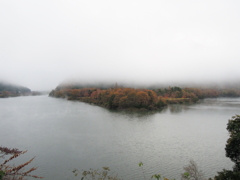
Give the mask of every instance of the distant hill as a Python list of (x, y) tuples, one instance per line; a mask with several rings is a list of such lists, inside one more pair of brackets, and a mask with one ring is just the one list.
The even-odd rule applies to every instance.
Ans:
[(0, 98), (10, 97), (14, 97), (24, 95), (29, 95), (31, 94), (31, 90), (29, 88), (22, 86), (10, 84), (11, 83), (0, 82)]

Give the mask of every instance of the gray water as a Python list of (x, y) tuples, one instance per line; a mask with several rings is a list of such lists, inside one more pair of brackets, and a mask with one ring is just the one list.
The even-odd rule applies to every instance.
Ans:
[(158, 112), (140, 113), (132, 113), (112, 111), (96, 106), (84, 103), (52, 98), (45, 96), (36, 96), (34, 97), (21, 97), (0, 99), (0, 145), (23, 150), (28, 150), (27, 154), (22, 155), (14, 161), (16, 165), (29, 159), (35, 156), (36, 157), (29, 167), (34, 166), (38, 167), (34, 174), (45, 177), (45, 180), (68, 180), (81, 179), (81, 176), (74, 177), (72, 171), (76, 168), (80, 170), (99, 169), (104, 166), (108, 166), (120, 178), (128, 180), (143, 179), (142, 172), (138, 165), (141, 160), (148, 180), (152, 174), (159, 173), (166, 177), (180, 179), (180, 174), (183, 173), (183, 166), (187, 165), (192, 158), (204, 172), (206, 177), (212, 177), (224, 168), (231, 169), (233, 164), (229, 159), (225, 157), (225, 145), (228, 138), (228, 133), (226, 129), (226, 125), (229, 119), (234, 115), (240, 113), (240, 98), (231, 99), (227, 98), (211, 99), (207, 99), (196, 104), (192, 105), (172, 105)]

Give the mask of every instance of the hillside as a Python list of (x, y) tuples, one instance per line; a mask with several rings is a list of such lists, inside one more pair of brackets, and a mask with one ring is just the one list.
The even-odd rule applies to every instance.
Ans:
[(11, 83), (0, 82), (0, 98), (10, 97), (14, 97), (24, 95), (29, 95), (31, 94), (31, 90), (29, 88), (22, 86), (10, 84)]

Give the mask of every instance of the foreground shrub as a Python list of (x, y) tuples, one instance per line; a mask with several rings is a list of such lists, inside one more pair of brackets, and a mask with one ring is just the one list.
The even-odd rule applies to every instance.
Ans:
[(8, 163), (12, 160), (18, 157), (22, 154), (24, 154), (28, 151), (19, 151), (18, 149), (14, 148), (12, 149), (5, 147), (0, 146), (0, 158), (4, 158), (7, 155), (11, 155), (8, 159), (4, 160), (3, 163), (0, 164), (0, 180), (22, 180), (26, 177), (43, 178), (35, 175), (30, 174), (38, 168), (34, 167), (33, 167), (28, 170), (24, 171), (24, 169), (22, 169), (32, 162), (34, 158), (33, 158), (26, 162), (17, 166), (9, 165)]
[(228, 121), (227, 128), (228, 131), (230, 136), (228, 140), (225, 148), (226, 152), (226, 157), (229, 157), (234, 164), (233, 170), (227, 170), (223, 169), (220, 173), (219, 171), (217, 176), (215, 176), (215, 180), (239, 180), (240, 178), (240, 115), (235, 115)]
[(198, 167), (196, 163), (192, 160), (189, 161), (190, 164), (186, 166), (183, 168), (185, 171), (181, 176), (181, 180), (204, 180), (204, 175), (202, 171), (198, 169)]
[(225, 170), (225, 169), (222, 171), (217, 173), (219, 174), (216, 176), (215, 176), (214, 180), (239, 180), (240, 178), (240, 172), (236, 172), (229, 170)]

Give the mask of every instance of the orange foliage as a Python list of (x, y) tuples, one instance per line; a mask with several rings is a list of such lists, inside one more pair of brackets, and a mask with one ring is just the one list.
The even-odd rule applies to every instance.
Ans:
[(136, 98), (138, 100), (136, 100), (138, 104), (142, 105), (143, 106), (147, 106), (149, 102), (150, 98), (148, 94), (146, 92), (140, 91), (138, 93), (137, 91)]
[(165, 105), (165, 101), (164, 103), (161, 98), (161, 100), (159, 100), (157, 95), (154, 91), (145, 89), (123, 88), (115, 88), (103, 89), (91, 88), (75, 89), (71, 89), (66, 88), (62, 89), (57, 89), (51, 93), (52, 96), (59, 97), (67, 98), (70, 100), (78, 100), (86, 102), (92, 103), (110, 108), (111, 109), (119, 109), (130, 108), (134, 107), (135, 108), (156, 109), (161, 107)]

